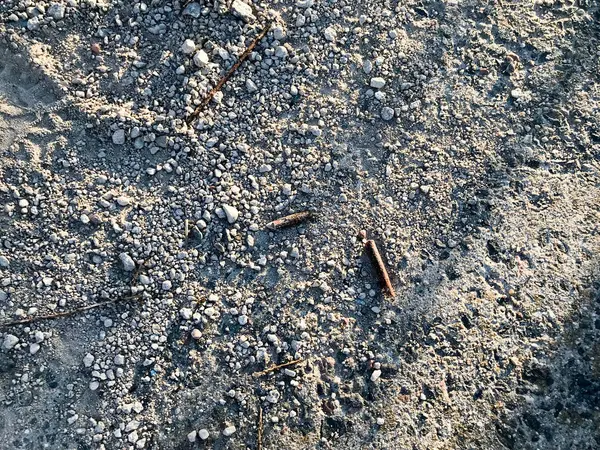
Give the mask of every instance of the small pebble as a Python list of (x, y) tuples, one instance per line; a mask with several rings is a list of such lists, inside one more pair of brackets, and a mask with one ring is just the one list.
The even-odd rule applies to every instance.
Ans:
[(10, 349), (14, 348), (19, 341), (19, 338), (16, 336), (11, 334), (7, 334), (4, 339), (3, 343), (3, 347), (6, 349)]
[(229, 436), (233, 435), (236, 431), (236, 427), (234, 426), (227, 426), (223, 431), (223, 435), (225, 436)]

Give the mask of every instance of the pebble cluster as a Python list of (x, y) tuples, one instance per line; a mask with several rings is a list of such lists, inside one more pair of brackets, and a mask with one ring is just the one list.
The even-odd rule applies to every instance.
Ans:
[[(571, 85), (587, 86), (559, 99), (549, 84), (567, 57), (578, 63), (565, 44), (527, 14), (500, 22), (506, 10), (476, 2), (373, 2), (294, 0), (266, 4), (241, 0), (208, 2), (87, 0), (33, 1), (6, 0), (0, 7), (0, 46), (13, 54), (1, 66), (40, 70), (39, 90), (51, 90), (65, 110), (49, 108), (36, 127), (49, 129), (26, 138), (49, 148), (45, 158), (23, 161), (15, 155), (35, 147), (16, 141), (0, 150), (0, 322), (57, 314), (105, 301), (112, 304), (56, 319), (0, 329), (0, 399), (9, 419), (0, 423), (0, 434), (16, 447), (175, 448), (190, 446), (254, 447), (259, 433), (258, 413), (264, 410), (264, 448), (460, 448), (464, 442), (487, 449), (515, 439), (496, 422), (516, 420), (533, 442), (554, 442), (519, 409), (542, 397), (548, 378), (527, 374), (553, 372), (552, 359), (572, 306), (595, 295), (594, 256), (600, 247), (597, 231), (598, 207), (598, 127), (597, 76), (592, 66), (572, 75)], [(357, 233), (365, 228), (379, 242), (398, 294), (385, 299)], [(194, 123), (185, 121), (269, 21), (271, 30)], [(281, 231), (265, 227), (279, 217), (309, 209), (316, 219)], [(583, 439), (598, 420), (582, 415), (580, 429), (560, 424), (564, 439)], [(19, 410), (32, 407), (58, 432), (50, 433)], [(583, 9), (573, 24), (580, 33), (590, 33), (590, 20)], [(69, 131), (51, 143), (43, 137), (67, 122)], [(545, 6), (549, 21), (562, 13), (561, 5)], [(581, 38), (584, 51), (596, 55), (595, 40)], [(252, 375), (296, 359), (297, 363), (261, 376)], [(7, 88), (0, 92), (16, 108), (20, 100)]]

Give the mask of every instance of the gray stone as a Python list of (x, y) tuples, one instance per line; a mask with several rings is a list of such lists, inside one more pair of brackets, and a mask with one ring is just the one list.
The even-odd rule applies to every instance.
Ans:
[(383, 107), (381, 111), (381, 117), (382, 119), (387, 121), (391, 120), (394, 116), (394, 109), (389, 107)]
[(370, 85), (371, 87), (379, 89), (383, 87), (386, 83), (385, 79), (384, 79), (381, 77), (373, 77), (372, 79), (371, 77)]
[(14, 348), (19, 341), (19, 338), (14, 335), (10, 334), (7, 334), (4, 339), (3, 343), (3, 347), (6, 349), (10, 349)]
[(231, 9), (233, 10), (235, 14), (242, 18), (244, 21), (249, 22), (253, 21), (256, 19), (253, 13), (251, 6), (244, 2), (240, 0), (234, 0), (231, 5)]
[(57, 3), (54, 3), (48, 8), (47, 12), (49, 16), (56, 20), (60, 20), (64, 18), (66, 10), (65, 6), (61, 4)]
[(131, 271), (135, 270), (136, 265), (132, 258), (126, 253), (122, 252), (119, 256), (120, 260), (122, 261), (123, 267), (125, 271)]
[(236, 222), (239, 216), (239, 212), (236, 208), (232, 206), (227, 204), (223, 204), (222, 207), (223, 211), (224, 211), (226, 216), (229, 223), (232, 224)]
[(112, 138), (113, 143), (117, 145), (121, 145), (125, 143), (125, 131), (122, 129), (118, 129), (113, 133)]

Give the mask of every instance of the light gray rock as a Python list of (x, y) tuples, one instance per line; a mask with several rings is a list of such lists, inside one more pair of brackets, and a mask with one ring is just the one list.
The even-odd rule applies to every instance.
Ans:
[(193, 53), (196, 49), (196, 45), (195, 44), (192, 40), (188, 39), (186, 39), (181, 46), (181, 50), (184, 54), (188, 55)]
[(223, 210), (229, 223), (232, 224), (236, 222), (239, 216), (239, 212), (236, 208), (232, 206), (227, 204), (223, 204), (222, 207)]
[(394, 109), (389, 107), (383, 107), (381, 111), (381, 117), (382, 119), (387, 121), (391, 120), (394, 116)]
[(209, 435), (209, 434), (208, 430), (204, 429), (200, 429), (198, 432), (198, 436), (199, 436), (201, 440), (205, 440), (208, 439)]
[(113, 133), (112, 138), (112, 142), (116, 145), (123, 145), (125, 142), (125, 131), (122, 129), (118, 129)]
[(236, 431), (236, 427), (232, 425), (227, 427), (223, 430), (223, 435), (228, 437), (229, 436), (233, 435)]
[(231, 3), (231, 8), (237, 16), (241, 17), (245, 22), (253, 22), (256, 18), (253, 13), (251, 6), (244, 2), (240, 0), (234, 0), (232, 4)]
[(123, 265), (123, 269), (128, 272), (131, 271), (135, 270), (136, 265), (132, 258), (126, 253), (122, 252), (119, 256), (120, 259)]
[(198, 50), (194, 55), (193, 60), (194, 64), (198, 67), (202, 67), (206, 66), (209, 62), (209, 58), (207, 53), (203, 50)]
[(8, 350), (9, 350), (15, 347), (19, 341), (19, 338), (16, 336), (11, 334), (7, 334), (4, 339), (3, 343), (3, 347)]
[(56, 20), (60, 20), (64, 18), (66, 10), (65, 6), (59, 3), (54, 3), (48, 8), (47, 12), (49, 16)]
[(372, 77), (370, 81), (370, 85), (371, 87), (379, 89), (383, 87), (386, 83), (385, 79), (384, 79), (381, 77)]

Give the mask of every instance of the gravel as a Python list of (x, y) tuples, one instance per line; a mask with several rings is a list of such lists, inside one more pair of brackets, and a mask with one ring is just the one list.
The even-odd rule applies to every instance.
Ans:
[[(263, 448), (478, 448), (598, 448), (598, 303), (599, 205), (598, 4), (591, 2), (494, 3), (476, 1), (407, 3), (295, 0), (280, 2), (134, 2), (54, 0), (46, 3), (5, 0), (0, 6), (0, 322), (34, 320), (0, 328), (0, 398), (3, 408), (0, 437), (11, 448), (257, 448), (259, 411), (263, 414)], [(272, 27), (193, 123), (188, 118), (270, 20)], [(360, 235), (376, 241), (398, 295), (384, 296)], [(283, 229), (267, 229), (272, 220), (301, 211), (311, 211), (315, 218)]]

